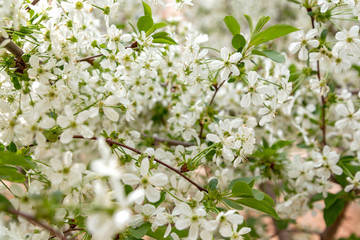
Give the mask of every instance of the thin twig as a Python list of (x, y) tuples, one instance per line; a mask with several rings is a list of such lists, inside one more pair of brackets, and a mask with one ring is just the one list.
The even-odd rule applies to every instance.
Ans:
[[(40, 0), (33, 0), (31, 4), (32, 5), (36, 5)], [(26, 8), (27, 11), (30, 11), (31, 9), (28, 5)]]
[(11, 40), (9, 39), (3, 38), (5, 37), (0, 37), (0, 45), (3, 41), (8, 40), (10, 41), (4, 46), (9, 52), (10, 52), (17, 58), (21, 58), (24, 53), (24, 51)]
[(184, 142), (176, 140), (169, 139), (156, 136), (150, 136), (146, 134), (141, 135), (145, 138), (152, 138), (155, 142), (159, 142), (166, 143), (169, 145), (171, 145), (176, 146), (181, 145), (185, 147), (193, 146), (196, 144), (188, 142)]
[(77, 62), (85, 61), (89, 61), (94, 59), (95, 58), (103, 56), (103, 54), (97, 54), (97, 55), (86, 57), (87, 58), (78, 59)]
[[(209, 107), (210, 106), (212, 105), (217, 94), (219, 90), (223, 85), (226, 81), (227, 80), (223, 80), (220, 84), (219, 86), (216, 84), (212, 86), (216, 89), (215, 90), (214, 93), (209, 103)], [(200, 118), (199, 123), (200, 121), (200, 127), (199, 138), (201, 139), (203, 138), (202, 134), (203, 135), (204, 124), (202, 122)]]
[[(326, 103), (327, 101), (326, 96), (325, 96), (320, 93), (321, 95), (321, 114), (320, 121), (321, 119), (320, 128), (322, 132), (322, 137), (321, 148), (323, 148), (326, 144), (327, 146), (326, 135)], [(316, 63), (317, 73), (317, 77), (319, 82), (321, 82), (321, 75), (320, 66), (320, 62), (318, 59)], [(308, 12), (311, 19), (311, 24), (313, 29), (315, 29), (315, 19), (313, 15), (309, 13), (312, 13), (312, 8), (308, 8), (307, 11)]]
[[(165, 163), (158, 159), (154, 158), (153, 160), (164, 166), (169, 169), (176, 173), (185, 179), (196, 187), (201, 191), (208, 193), (207, 189), (203, 188), (181, 172), (181, 171)], [(140, 155), (142, 154), (142, 152), (136, 149), (121, 143), (115, 141), (111, 139), (105, 139), (106, 142), (110, 145), (115, 145), (120, 146), (127, 149)], [(98, 140), (98, 138), (97, 137), (87, 138), (82, 137), (84, 136), (78, 135), (74, 135), (73, 138), (76, 139), (83, 139)], [(148, 158), (152, 159), (152, 157), (148, 155)]]
[(13, 214), (17, 216), (19, 216), (25, 219), (29, 222), (35, 225), (37, 225), (41, 227), (49, 232), (53, 235), (57, 237), (62, 240), (66, 240), (66, 237), (60, 232), (56, 230), (52, 227), (46, 224), (41, 222), (33, 216), (26, 213), (21, 212), (12, 208), (9, 208), (8, 211)]

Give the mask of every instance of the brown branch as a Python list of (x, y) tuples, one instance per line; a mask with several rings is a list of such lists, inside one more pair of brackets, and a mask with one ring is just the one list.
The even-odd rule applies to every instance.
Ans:
[(334, 240), (335, 238), (335, 236), (345, 216), (345, 213), (349, 205), (349, 202), (345, 202), (345, 203), (344, 207), (342, 211), (335, 221), (331, 226), (326, 227), (324, 231), (320, 234), (320, 239), (323, 240)]
[[(326, 106), (327, 100), (326, 96), (325, 96), (320, 93), (321, 95), (321, 109), (320, 124), (320, 128), (322, 132), (322, 137), (321, 148), (323, 148), (326, 144), (327, 146), (326, 135)], [(307, 11), (311, 19), (311, 24), (313, 29), (315, 29), (315, 19), (312, 13), (312, 8), (307, 8)], [(317, 77), (319, 82), (321, 82), (321, 75), (320, 66), (320, 62), (318, 59), (316, 63), (317, 73)]]
[[(31, 5), (35, 5), (41, 0), (33, 0), (31, 3)], [(26, 8), (27, 11), (30, 11), (31, 9), (28, 5)]]
[[(214, 85), (213, 86), (215, 89), (214, 93), (209, 103), (209, 107), (210, 106), (212, 105), (217, 94), (219, 90), (223, 85), (226, 81), (227, 80), (223, 80), (218, 87), (217, 83)], [(199, 137), (201, 139), (203, 138), (202, 134), (203, 135), (204, 124), (202, 123), (202, 119), (199, 119), (200, 124), (200, 128)], [(230, 77), (231, 73), (229, 76)]]
[(46, 224), (41, 222), (33, 216), (26, 213), (21, 212), (12, 208), (9, 208), (8, 211), (13, 214), (17, 216), (19, 216), (25, 219), (29, 222), (33, 224), (41, 227), (49, 232), (53, 235), (57, 237), (62, 240), (66, 240), (66, 237), (60, 232), (56, 230), (52, 227)]
[(27, 65), (22, 58), (22, 56), (24, 53), (24, 51), (17, 45), (11, 40), (7, 39), (3, 37), (0, 37), (0, 44), (4, 42), (5, 41), (9, 40), (9, 42), (3, 46), (6, 49), (15, 56), (16, 60), (15, 62), (16, 64), (16, 72), (23, 73)]
[[(291, 232), (286, 231), (286, 229), (282, 230), (279, 229), (277, 222), (275, 218), (272, 218), (273, 225), (275, 229), (275, 231), (274, 236), (278, 235), (279, 240), (286, 240), (291, 239)], [(266, 183), (263, 183), (259, 186), (261, 190), (267, 194), (272, 198), (275, 203), (276, 201), (276, 195), (274, 190), (274, 186), (269, 182), (264, 182)]]
[[(91, 63), (89, 64), (93, 64), (93, 63), (94, 58), (105, 56), (102, 54), (98, 54), (96, 55), (95, 55), (87, 57), (80, 59), (77, 60), (77, 62), (80, 62), (85, 61)], [(125, 47), (126, 49), (129, 48), (136, 48), (138, 47), (138, 43), (135, 41), (130, 45)]]
[(77, 62), (86, 61), (87, 62), (91, 61), (95, 58), (103, 56), (103, 54), (97, 54), (97, 55), (86, 57), (87, 58), (78, 59)]
[[(176, 173), (185, 179), (196, 187), (201, 191), (208, 193), (207, 189), (203, 188), (181, 172), (181, 171), (165, 163), (158, 159), (154, 158), (153, 160), (164, 166), (169, 169)], [(121, 143), (115, 141), (111, 139), (105, 139), (106, 142), (111, 146), (111, 145), (115, 145), (120, 146), (127, 149), (140, 155), (142, 154), (142, 152), (136, 149)], [(85, 138), (82, 136), (78, 135), (74, 135), (73, 138), (76, 139), (83, 139), (98, 140), (98, 138), (96, 137), (89, 138)], [(152, 159), (152, 157), (148, 155), (148, 158)]]
[(156, 143), (159, 142), (165, 143), (169, 145), (176, 146), (181, 145), (185, 147), (193, 146), (196, 144), (188, 142), (184, 142), (176, 140), (168, 139), (156, 136), (150, 136), (146, 134), (141, 135), (145, 138), (152, 138)]

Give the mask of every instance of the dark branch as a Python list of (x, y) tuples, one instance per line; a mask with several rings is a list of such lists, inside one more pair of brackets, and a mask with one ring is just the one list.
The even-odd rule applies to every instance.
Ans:
[[(196, 187), (201, 191), (208, 192), (207, 190), (196, 183), (188, 177), (185, 175), (179, 170), (155, 158), (153, 160), (164, 166), (169, 169), (176, 173), (185, 179)], [(106, 142), (110, 145), (115, 145), (120, 146), (138, 154), (142, 154), (142, 152), (136, 149), (121, 143), (115, 141), (111, 139), (105, 139)], [(83, 138), (85, 137), (78, 135), (73, 136), (74, 139), (83, 139), (98, 140), (98, 138), (97, 137), (87, 138)], [(152, 159), (151, 155), (150, 157), (149, 155), (148, 158)]]
[(150, 136), (146, 134), (141, 135), (145, 138), (151, 138), (156, 142), (154, 143), (160, 142), (165, 143), (169, 145), (176, 146), (181, 145), (185, 147), (194, 146), (195, 144), (188, 142), (184, 142), (176, 140), (168, 139), (160, 137), (154, 136)]
[(29, 222), (40, 227), (41, 227), (49, 232), (53, 235), (57, 237), (62, 240), (66, 240), (66, 237), (60, 232), (59, 232), (50, 226), (46, 224), (41, 222), (33, 216), (26, 213), (21, 212), (12, 208), (11, 207), (8, 211), (13, 214), (17, 216), (19, 216), (25, 219)]
[[(36, 5), (40, 0), (33, 0), (31, 4), (32, 5)], [(28, 6), (26, 8), (27, 11), (30, 11), (31, 8)]]

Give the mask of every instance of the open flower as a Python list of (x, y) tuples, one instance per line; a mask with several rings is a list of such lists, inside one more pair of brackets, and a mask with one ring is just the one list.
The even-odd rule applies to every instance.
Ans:
[[(141, 178), (138, 176), (134, 174), (127, 174), (123, 175), (122, 179), (125, 184), (131, 185), (135, 185), (140, 184), (143, 189), (144, 187), (145, 193), (145, 195), (148, 201), (152, 202), (156, 202), (161, 199), (160, 198), (160, 191), (155, 187), (160, 187), (166, 185), (168, 181), (168, 176), (163, 173), (156, 173), (152, 175), (150, 175), (149, 168), (149, 160), (150, 159), (146, 158), (142, 160), (140, 170)], [(143, 199), (138, 199), (140, 200), (136, 202), (139, 204), (141, 203)]]
[(318, 33), (317, 29), (312, 29), (305, 35), (303, 30), (302, 32), (302, 30), (295, 33), (297, 41), (291, 43), (288, 48), (291, 53), (294, 54), (298, 52), (299, 52), (299, 59), (304, 61), (308, 59), (308, 52), (307, 48), (308, 46), (314, 48), (318, 47), (319, 45), (319, 41), (313, 38), (315, 38), (315, 37)]
[(222, 61), (220, 60), (213, 61), (211, 67), (215, 70), (221, 69), (220, 74), (221, 81), (222, 80), (226, 80), (229, 76), (231, 72), (234, 76), (239, 76), (240, 72), (236, 65), (238, 61), (242, 58), (242, 54), (238, 52), (234, 53), (231, 56), (229, 49), (225, 47), (224, 46), (221, 50), (221, 55)]

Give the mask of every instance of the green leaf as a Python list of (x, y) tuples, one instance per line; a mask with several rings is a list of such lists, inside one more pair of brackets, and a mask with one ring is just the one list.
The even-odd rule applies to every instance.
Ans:
[(272, 50), (265, 50), (261, 51), (257, 50), (253, 50), (252, 53), (252, 54), (266, 57), (270, 59), (275, 62), (280, 63), (285, 63), (285, 57), (283, 55), (276, 51)]
[(278, 140), (270, 147), (275, 150), (280, 149), (286, 146), (290, 146), (294, 141), (280, 140)]
[(343, 199), (338, 199), (333, 203), (329, 207), (324, 209), (324, 213), (323, 215), (326, 225), (326, 226), (330, 226), (335, 222), (337, 218), (341, 213), (345, 205), (345, 200)]
[(228, 189), (232, 189), (235, 183), (239, 181), (245, 182), (252, 188), (254, 185), (256, 178), (259, 178), (257, 177), (242, 177), (234, 179), (233, 179), (230, 183), (228, 187)]
[(249, 45), (252, 46), (256, 46), (261, 44), (278, 38), (284, 36), (288, 34), (300, 30), (292, 26), (284, 24), (276, 24), (278, 25), (274, 25), (259, 33), (254, 36)]
[(137, 23), (137, 27), (140, 33), (142, 31), (147, 32), (153, 25), (153, 20), (151, 16), (150, 15), (147, 15), (140, 17)]
[(252, 190), (249, 185), (246, 182), (238, 181), (233, 185), (232, 190), (232, 194), (235, 196), (253, 196)]
[(21, 174), (17, 171), (17, 168), (6, 166), (0, 166), (0, 179), (9, 181), (14, 182), (16, 182), (20, 183), (25, 181), (25, 176)]
[(8, 151), (15, 153), (17, 152), (17, 147), (14, 142), (12, 142), (6, 147)]
[(264, 200), (265, 195), (266, 194), (261, 191), (255, 189), (251, 189), (252, 191), (252, 193), (255, 199), (260, 200), (258, 201)]
[(226, 16), (224, 19), (224, 21), (230, 32), (234, 35), (239, 34), (240, 32), (240, 26), (236, 19), (232, 16)]
[(165, 32), (161, 31), (163, 32), (158, 32), (152, 35), (152, 36), (154, 39), (157, 38), (167, 37), (169, 34), (166, 32)]
[(11, 82), (12, 82), (15, 89), (17, 90), (21, 89), (21, 85), (19, 81), (17, 76), (12, 76), (11, 78)]
[(237, 50), (238, 50), (244, 47), (246, 43), (246, 41), (242, 34), (236, 34), (232, 39), (232, 46)]
[(35, 163), (29, 160), (24, 157), (19, 155), (12, 152), (0, 152), (0, 166), (3, 165), (8, 165), (19, 166), (33, 169), (37, 167)]
[(258, 34), (264, 26), (270, 19), (270, 17), (268, 16), (261, 16), (258, 21), (256, 26), (255, 27), (254, 31), (251, 33), (254, 35)]
[(250, 16), (245, 14), (244, 16), (248, 24), (250, 31), (251, 32), (253, 32), (253, 22)]
[(334, 194), (328, 193), (328, 195), (324, 200), (325, 204), (325, 208), (329, 208), (335, 203), (337, 199), (343, 195), (343, 192), (339, 191), (341, 192), (339, 192), (336, 194)]
[(234, 209), (241, 210), (245, 209), (244, 208), (236, 202), (232, 200), (223, 198), (222, 200), (225, 204)]
[(216, 190), (216, 188), (218, 184), (218, 180), (219, 179), (216, 178), (212, 179), (209, 183), (209, 189), (212, 190)]
[(129, 229), (131, 236), (136, 237), (134, 238), (140, 239), (145, 235), (150, 228), (151, 227), (151, 223), (147, 222), (143, 224), (140, 227), (136, 228), (132, 228), (132, 227)]
[(148, 15), (152, 16), (152, 12), (151, 8), (148, 4), (143, 1), (142, 2), (142, 3), (144, 11), (144, 15)]
[(146, 36), (149, 36), (150, 35), (157, 30), (166, 26), (167, 26), (167, 24), (162, 22), (160, 23), (156, 23), (146, 32)]
[(270, 204), (264, 200), (260, 201), (256, 199), (250, 198), (246, 198), (242, 199), (239, 199), (235, 201), (240, 204), (257, 210), (268, 214), (277, 219), (279, 219), (279, 218), (276, 212)]
[(169, 37), (161, 37), (159, 38), (155, 38), (153, 39), (153, 43), (160, 43), (172, 45), (177, 45), (176, 41)]
[(0, 195), (0, 211), (5, 211), (5, 212), (9, 210), (7, 209), (14, 208), (11, 203), (6, 197), (1, 194)]

